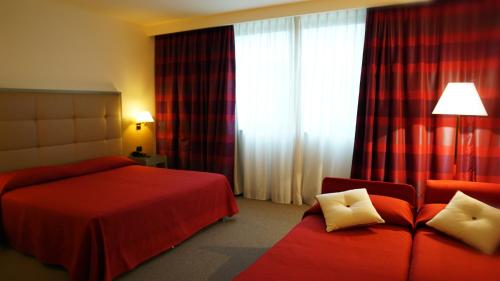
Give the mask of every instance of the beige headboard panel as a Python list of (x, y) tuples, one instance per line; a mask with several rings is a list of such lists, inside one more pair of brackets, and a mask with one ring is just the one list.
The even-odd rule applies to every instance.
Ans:
[(109, 155), (120, 155), (122, 150), (121, 94), (118, 92), (109, 92), (41, 90), (0, 89), (0, 172), (30, 167), (68, 163)]

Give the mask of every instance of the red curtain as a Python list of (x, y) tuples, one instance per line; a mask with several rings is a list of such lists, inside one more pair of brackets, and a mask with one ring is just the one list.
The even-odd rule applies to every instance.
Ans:
[(500, 182), (500, 1), (475, 1), (437, 1), (425, 4), (369, 9), (367, 17), (365, 42), (354, 151), (351, 176), (356, 178), (406, 183), (416, 186), (421, 196), (426, 179), (452, 179), (454, 175), (454, 157), (456, 117), (430, 114), (448, 82), (474, 82), (489, 116), (485, 117), (460, 117), (456, 179), (473, 181)]
[(155, 40), (155, 79), (157, 131), (156, 136), (158, 153), (167, 155), (168, 166), (174, 168), (213, 172), (224, 174), (232, 185), (234, 169), (235, 111), (235, 66), (234, 31), (232, 26), (221, 27), (157, 36)]

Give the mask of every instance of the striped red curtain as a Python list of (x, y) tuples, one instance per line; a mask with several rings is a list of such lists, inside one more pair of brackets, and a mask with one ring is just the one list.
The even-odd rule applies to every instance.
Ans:
[(158, 153), (167, 155), (168, 166), (173, 168), (212, 172), (224, 174), (233, 185), (234, 161), (235, 124), (235, 68), (234, 31), (232, 26), (219, 27), (157, 36), (155, 40), (155, 88), (157, 128), (156, 132), (157, 148)]
[[(368, 12), (354, 151), (351, 176), (357, 178), (414, 184), (422, 195), (425, 179), (456, 179), (473, 181), (500, 182), (500, 1), (495, 0), (457, 1), (436, 1), (432, 3), (371, 9)], [(454, 160), (456, 117), (430, 114), (448, 82), (474, 82), (489, 116), (485, 117), (460, 117), (456, 174)]]

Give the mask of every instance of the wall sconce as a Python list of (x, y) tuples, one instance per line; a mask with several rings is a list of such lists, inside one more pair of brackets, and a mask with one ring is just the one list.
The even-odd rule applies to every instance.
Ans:
[(145, 123), (153, 123), (154, 121), (154, 120), (151, 114), (147, 111), (140, 111), (136, 116), (136, 130), (141, 130), (141, 125)]

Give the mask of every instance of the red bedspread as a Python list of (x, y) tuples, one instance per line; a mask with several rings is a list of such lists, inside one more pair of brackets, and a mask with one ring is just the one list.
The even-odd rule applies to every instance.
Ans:
[[(45, 169), (36, 171), (29, 177), (29, 172), (23, 172), (23, 178), (10, 176), (10, 181), (0, 177), (0, 189), (3, 193), (1, 203), (4, 233), (9, 244), (19, 251), (33, 255), (43, 262), (62, 265), (68, 269), (72, 280), (110, 280), (118, 275), (131, 269), (140, 263), (178, 244), (199, 230), (225, 216), (231, 216), (238, 212), (237, 206), (228, 182), (224, 176), (215, 174), (154, 168), (132, 165), (124, 159), (113, 159), (111, 165), (99, 164), (69, 165), (63, 168)], [(56, 178), (62, 178), (54, 181), (44, 182)]]
[(414, 281), (445, 281), (450, 280), (473, 281), (477, 280), (486, 281), (496, 281), (500, 280), (500, 254), (499, 250), (494, 256), (485, 255), (461, 242), (426, 226), (425, 223), (433, 217), (447, 205), (443, 204), (428, 204), (423, 206), (417, 218), (418, 229), (414, 237), (411, 268), (409, 276), (409, 280)]
[(264, 280), (268, 281), (277, 280), (298, 281), (309, 280), (350, 281), (354, 280), (381, 281), (406, 281), (409, 263), (412, 239), (411, 231), (407, 228), (387, 224), (343, 230), (327, 233), (322, 215), (311, 215), (306, 217), (281, 240), (252, 265), (234, 279), (239, 281), (250, 280)]

